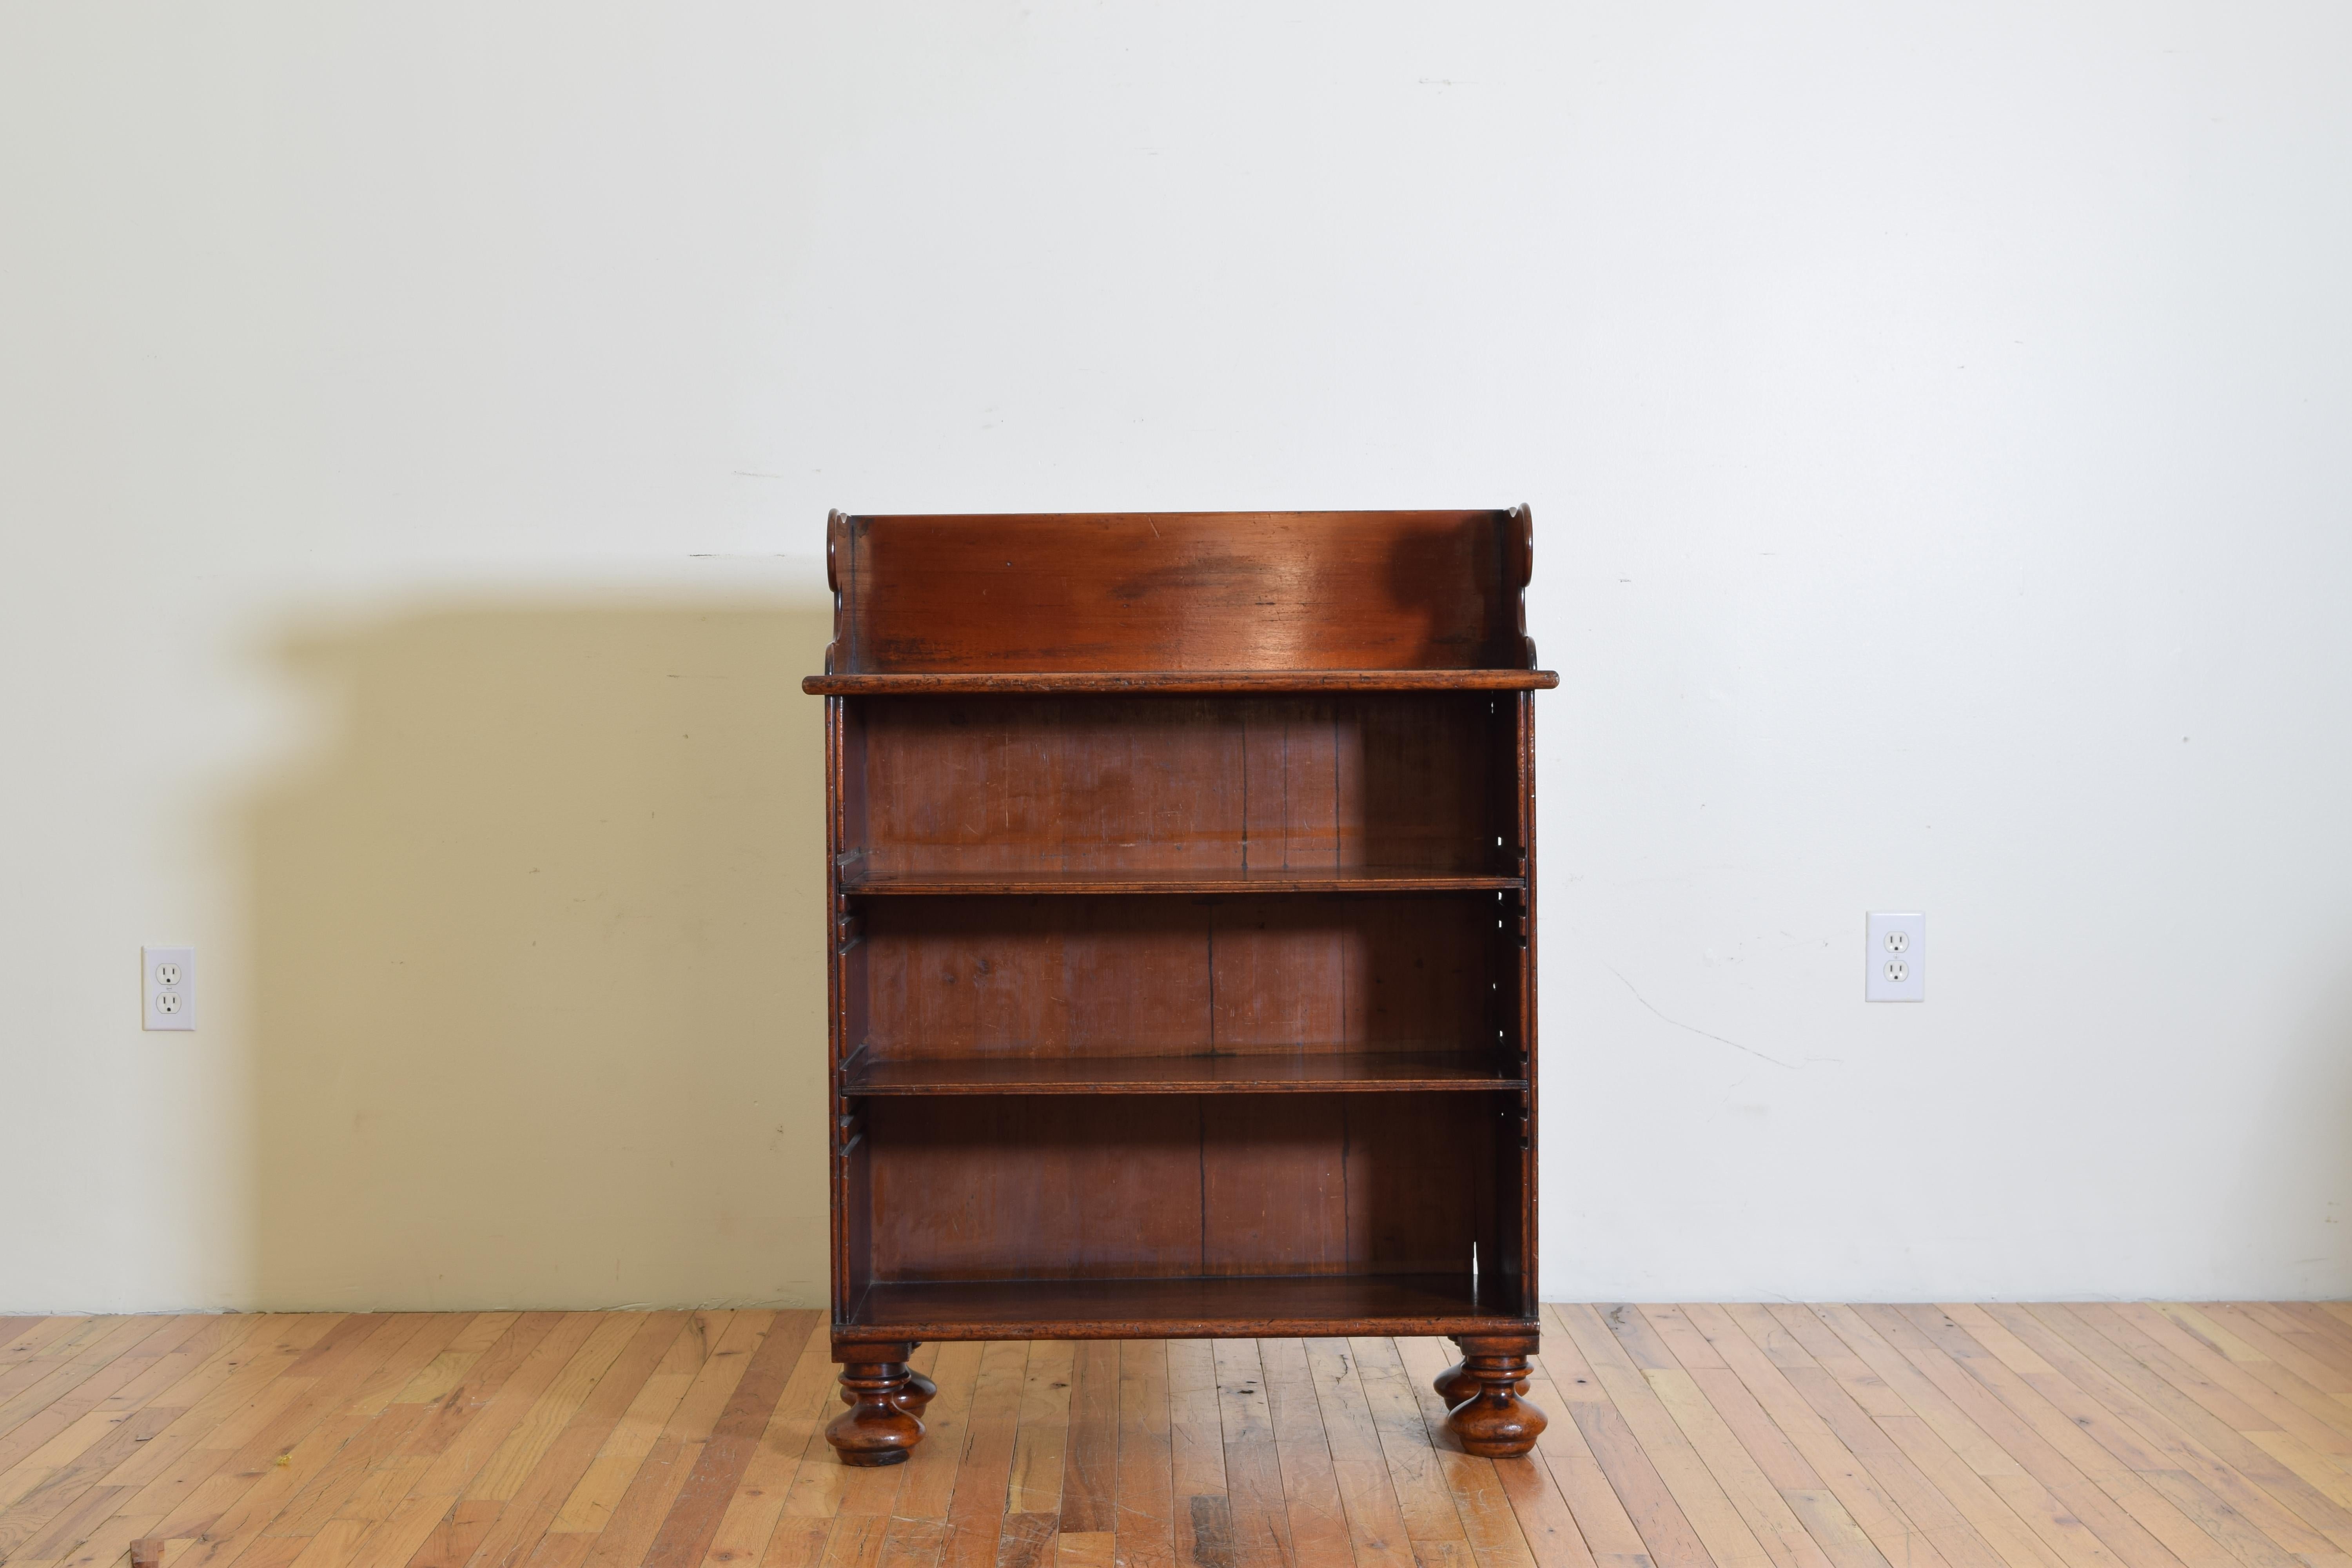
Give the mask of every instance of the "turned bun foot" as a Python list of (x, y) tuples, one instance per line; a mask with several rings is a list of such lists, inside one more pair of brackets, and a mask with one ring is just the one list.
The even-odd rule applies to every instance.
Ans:
[[(937, 1384), (925, 1374), (908, 1369), (904, 1388), (896, 1399), (899, 1406), (919, 1418), (938, 1393)], [(843, 1404), (854, 1404), (858, 1396), (844, 1379), (839, 1394)]]
[[(1448, 1410), (1476, 1394), (1479, 1385), (1465, 1362), (1456, 1362), (1433, 1380), (1433, 1386)], [(1528, 1382), (1523, 1377), (1515, 1384), (1515, 1392), (1523, 1394), (1528, 1391)]]
[(908, 1405), (912, 1375), (904, 1362), (911, 1345), (845, 1346), (835, 1353), (859, 1357), (896, 1352), (894, 1360), (845, 1360), (840, 1378), (844, 1395), (851, 1406), (828, 1426), (825, 1435), (843, 1464), (867, 1468), (904, 1462), (924, 1434), (924, 1427)]
[(927, 1376), (910, 1369), (908, 1373), (906, 1386), (899, 1398), (899, 1406), (919, 1418), (939, 1391), (936, 1384)]
[(1467, 1453), (1488, 1458), (1519, 1458), (1529, 1452), (1549, 1423), (1538, 1407), (1523, 1398), (1528, 1356), (1521, 1350), (1488, 1350), (1475, 1341), (1465, 1341), (1462, 1371), (1473, 1386), (1473, 1392), (1451, 1407), (1447, 1425)]

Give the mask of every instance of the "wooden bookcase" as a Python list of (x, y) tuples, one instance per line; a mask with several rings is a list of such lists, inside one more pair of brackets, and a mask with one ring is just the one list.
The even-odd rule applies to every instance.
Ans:
[(980, 1339), (1450, 1335), (1465, 1356), (1439, 1383), (1465, 1447), (1491, 1457), (1526, 1453), (1544, 1417), (1517, 1395), (1537, 1338), (1534, 691), (1555, 686), (1523, 631), (1532, 524), (1526, 508), (1504, 511), (831, 517), (827, 540), (835, 640), (806, 690), (826, 698), (831, 905), (832, 1342), (849, 1407), (828, 1434), (845, 1463), (895, 1463), (918, 1442), (931, 1385), (905, 1364), (919, 1342)]

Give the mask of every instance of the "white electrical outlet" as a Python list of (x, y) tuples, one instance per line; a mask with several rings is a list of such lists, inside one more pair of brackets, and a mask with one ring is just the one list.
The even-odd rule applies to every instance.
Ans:
[(1873, 912), (1866, 916), (1865, 1000), (1871, 1002), (1923, 1002), (1925, 998), (1925, 916), (1916, 912)]
[(148, 1030), (193, 1031), (196, 1028), (194, 989), (194, 950), (189, 947), (142, 947), (143, 1027)]

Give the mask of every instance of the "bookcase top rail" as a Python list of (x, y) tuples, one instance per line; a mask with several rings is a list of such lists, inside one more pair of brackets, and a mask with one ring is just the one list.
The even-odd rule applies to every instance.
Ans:
[(822, 696), (1123, 695), (1304, 694), (1356, 691), (1507, 691), (1552, 689), (1559, 684), (1557, 672), (1532, 669), (1399, 670), (1283, 670), (1232, 671), (961, 672), (958, 673), (829, 674), (803, 678), (803, 691)]
[(1532, 571), (1532, 517), (1524, 507), (1486, 510), (851, 516), (835, 511), (829, 520), (827, 567), (835, 599), (835, 641), (827, 655), (826, 677), (1112, 674), (1119, 690), (1182, 689), (1143, 682), (1249, 672), (1276, 678), (1265, 689), (1300, 689), (1303, 675), (1533, 673), (1522, 595)]

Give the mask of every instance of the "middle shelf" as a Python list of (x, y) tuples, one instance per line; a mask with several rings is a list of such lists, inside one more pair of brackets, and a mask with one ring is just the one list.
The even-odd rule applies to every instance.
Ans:
[(1528, 1089), (1526, 1067), (1491, 1053), (1394, 1050), (1372, 1052), (1097, 1057), (871, 1058), (861, 1052), (844, 1066), (841, 1092), (849, 1095), (1131, 1094), (1491, 1091)]

